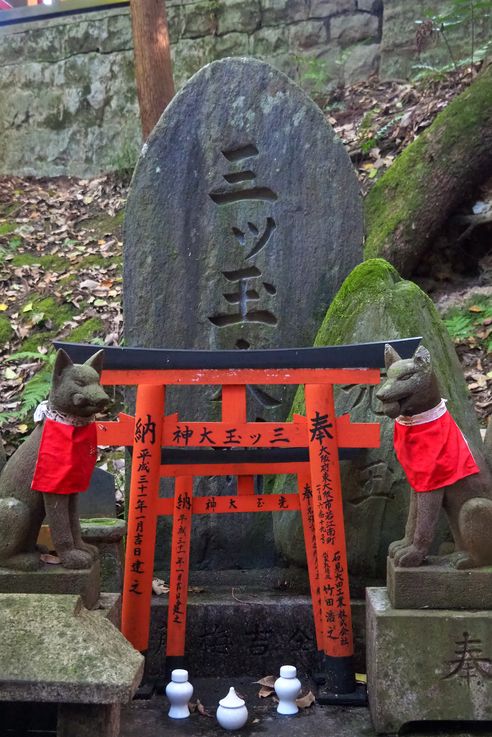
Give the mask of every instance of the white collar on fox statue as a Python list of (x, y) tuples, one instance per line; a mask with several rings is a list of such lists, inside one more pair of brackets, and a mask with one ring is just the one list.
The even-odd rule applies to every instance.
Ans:
[(34, 422), (41, 422), (45, 419), (49, 419), (60, 423), (77, 427), (86, 426), (92, 422), (93, 422), (93, 416), (86, 418), (77, 417), (72, 415), (62, 413), (50, 406), (48, 399), (39, 404), (34, 413)]
[(397, 417), (395, 421), (400, 425), (411, 426), (419, 425), (428, 423), (440, 418), (447, 412), (446, 404), (447, 400), (441, 399), (440, 403), (434, 407), (421, 413), (409, 416), (401, 415)]

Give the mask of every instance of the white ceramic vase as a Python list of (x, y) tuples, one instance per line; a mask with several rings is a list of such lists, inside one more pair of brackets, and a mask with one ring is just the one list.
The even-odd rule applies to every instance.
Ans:
[(280, 668), (280, 677), (274, 682), (274, 688), (279, 701), (277, 708), (278, 713), (284, 715), (293, 715), (299, 711), (296, 701), (301, 689), (301, 684), (297, 676), (297, 672), (295, 666), (285, 665)]
[(236, 693), (234, 687), (230, 687), (229, 692), (226, 697), (220, 700), (216, 715), (217, 720), (220, 726), (227, 730), (233, 731), (241, 728), (246, 724), (248, 717), (248, 712), (244, 700), (239, 697)]
[(171, 680), (166, 687), (166, 695), (171, 705), (167, 716), (176, 719), (181, 719), (189, 717), (190, 713), (188, 704), (191, 699), (193, 692), (193, 687), (188, 681), (188, 671), (183, 669), (174, 669), (171, 674)]

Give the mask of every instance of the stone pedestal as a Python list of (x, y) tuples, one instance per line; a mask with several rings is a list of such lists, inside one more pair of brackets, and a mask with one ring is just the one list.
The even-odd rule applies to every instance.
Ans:
[(92, 609), (98, 605), (100, 590), (100, 566), (99, 561), (95, 561), (91, 568), (86, 570), (68, 570), (59, 565), (42, 564), (37, 571), (18, 571), (0, 567), (0, 593), (41, 594), (76, 594), (81, 596), (84, 606), (88, 609)]
[(395, 733), (406, 723), (416, 721), (485, 721), (492, 720), (492, 611), (394, 609), (391, 605), (386, 588), (367, 588), (367, 666), (369, 703), (373, 722), (377, 733)]
[(60, 704), (58, 710), (57, 737), (103, 737), (118, 737), (120, 730), (120, 714), (121, 708), (120, 704)]
[(418, 609), (422, 608), (437, 609), (492, 609), (492, 566), (466, 570), (456, 570), (452, 564), (452, 557), (429, 556), (425, 564), (415, 568), (396, 567), (393, 559), (387, 558), (387, 582), (388, 596), (392, 606), (397, 609)]
[(123, 537), (126, 533), (126, 522), (120, 519), (112, 518), (97, 518), (93, 519), (81, 519), (82, 537), (84, 541), (97, 547), (99, 551), (101, 572), (101, 591), (117, 593), (122, 592), (124, 561)]

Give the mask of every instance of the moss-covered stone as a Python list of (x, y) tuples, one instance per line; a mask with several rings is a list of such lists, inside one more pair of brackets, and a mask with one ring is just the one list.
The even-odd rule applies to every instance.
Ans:
[[(442, 321), (428, 296), (413, 283), (402, 279), (391, 265), (382, 259), (372, 259), (356, 267), (343, 284), (329, 309), (316, 337), (315, 345), (337, 345), (422, 336), (422, 342), (430, 350), (443, 397), (449, 400), (448, 407), (476, 452), (481, 446), (479, 428), (453, 344)], [(363, 450), (355, 461), (341, 463), (341, 469), (349, 568), (353, 585), (358, 592), (371, 580), (384, 580), (386, 554), (389, 543), (402, 536), (406, 519), (409, 487), (393, 452), (393, 422), (382, 415), (372, 387), (338, 387), (336, 395), (337, 416), (349, 412), (354, 422), (381, 422), (381, 445), (379, 449)], [(305, 559), (299, 514), (274, 514), (274, 528), (277, 547), (287, 559), (298, 564)], [(276, 480), (275, 492), (295, 490), (295, 482), (282, 477)], [(304, 413), (304, 399), (302, 391), (297, 392), (292, 412)]]
[(8, 317), (0, 314), (0, 346), (6, 343), (14, 336), (14, 331), (11, 325), (10, 321)]
[(482, 180), (492, 161), (492, 124), (492, 64), (466, 90), (457, 97), (437, 116), (432, 125), (401, 153), (393, 164), (369, 192), (365, 200), (366, 230), (365, 258), (381, 256), (388, 259), (403, 273), (410, 273), (433, 234), (449, 213), (463, 198), (463, 191)]
[(0, 630), (2, 634), (2, 646), (0, 653), (2, 680), (2, 694), (5, 699), (25, 701), (52, 701), (74, 703), (103, 703), (126, 702), (130, 700), (139, 684), (143, 667), (143, 659), (108, 620), (97, 613), (85, 610), (79, 596), (58, 594), (2, 594), (0, 596)]

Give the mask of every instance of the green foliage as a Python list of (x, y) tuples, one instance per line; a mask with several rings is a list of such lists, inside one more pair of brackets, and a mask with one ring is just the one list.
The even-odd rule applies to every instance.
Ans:
[(127, 139), (123, 142), (120, 150), (113, 158), (110, 164), (111, 168), (121, 173), (124, 179), (130, 178), (137, 161), (139, 153), (139, 151), (134, 141)]
[(0, 414), (0, 424), (5, 421), (14, 417), (18, 420), (26, 419), (30, 419), (33, 412), (40, 402), (44, 401), (48, 396), (51, 384), (52, 372), (56, 356), (56, 352), (52, 350), (46, 354), (42, 354), (32, 351), (20, 351), (10, 355), (5, 361), (31, 362), (35, 361), (39, 361), (42, 367), (24, 386), (21, 396), (21, 404), (19, 409), (14, 412)]
[[(477, 37), (479, 33), (492, 17), (492, 0), (448, 0), (441, 13), (426, 12), (424, 18), (417, 21), (416, 45), (419, 51), (423, 49), (428, 38), (438, 38), (445, 46), (449, 59), (449, 63), (438, 67), (428, 64), (415, 64), (418, 78), (430, 75), (442, 74), (463, 66), (467, 66), (485, 58), (492, 47), (489, 33), (484, 44), (477, 46)], [(454, 29), (459, 33), (459, 37), (465, 40), (466, 48), (465, 55), (460, 54), (449, 33)]]
[(8, 318), (4, 315), (0, 315), (0, 345), (8, 342), (14, 335), (14, 331)]
[[(18, 236), (14, 236), (8, 240), (7, 245), (0, 245), (0, 264), (4, 262), (7, 256), (10, 256), (15, 253), (18, 248), (22, 243), (22, 239)], [(14, 229), (17, 224), (13, 224)], [(2, 225), (11, 225), (6, 223)], [(11, 232), (12, 228), (10, 230), (5, 232)], [(0, 228), (2, 227), (0, 224)], [(2, 235), (1, 231), (0, 235)]]
[(327, 60), (314, 57), (295, 56), (298, 70), (298, 76), (300, 84), (307, 89), (314, 97), (322, 95), (326, 95), (328, 85), (332, 77), (329, 68)]
[(492, 298), (488, 297), (479, 296), (472, 298), (464, 305), (454, 307), (447, 311), (443, 317), (443, 321), (451, 336), (456, 342), (469, 341), (473, 343), (483, 342), (487, 352), (492, 352), (492, 334), (489, 335), (489, 323), (492, 324)]

